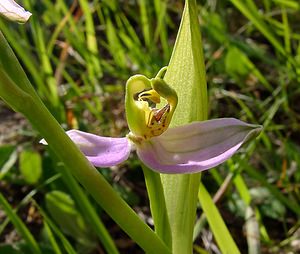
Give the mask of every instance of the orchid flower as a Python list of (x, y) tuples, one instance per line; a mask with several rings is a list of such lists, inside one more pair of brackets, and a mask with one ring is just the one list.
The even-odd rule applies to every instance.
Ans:
[(8, 19), (9, 20), (14, 21), (20, 23), (26, 23), (32, 14), (28, 11), (27, 11), (22, 7), (12, 0), (0, 0), (0, 15)]
[[(223, 118), (191, 123), (186, 125), (170, 128), (168, 128), (177, 105), (177, 94), (161, 77), (163, 68), (154, 79), (149, 79), (142, 75), (135, 75), (128, 80), (126, 86), (126, 97), (125, 99), (127, 120), (130, 131), (126, 137), (120, 138), (104, 137), (76, 130), (70, 130), (66, 132), (93, 165), (99, 167), (110, 167), (118, 164), (126, 160), (129, 156), (131, 150), (135, 147), (138, 156), (143, 163), (153, 170), (162, 173), (177, 173), (182, 174), (199, 172), (216, 166), (228, 159), (247, 141), (251, 138), (256, 136), (261, 131), (262, 127), (257, 125), (248, 124), (233, 118)], [(163, 98), (165, 104), (159, 108), (157, 105), (161, 103)], [(46, 144), (45, 139), (40, 142)]]

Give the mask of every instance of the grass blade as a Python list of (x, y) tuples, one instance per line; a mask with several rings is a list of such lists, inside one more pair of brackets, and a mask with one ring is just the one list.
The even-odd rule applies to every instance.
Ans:
[(239, 254), (240, 252), (231, 236), (231, 235), (226, 226), (218, 210), (210, 196), (205, 187), (201, 182), (200, 185), (198, 195), (199, 201), (204, 212), (206, 216), (208, 222), (218, 244), (222, 252), (222, 253)]
[(279, 41), (273, 34), (263, 20), (261, 16), (258, 12), (253, 12), (256, 11), (256, 6), (254, 9), (255, 4), (250, 1), (252, 3), (250, 9), (249, 7), (244, 1), (236, 0), (231, 0), (235, 7), (239, 9), (243, 14), (246, 17), (253, 23), (256, 27), (270, 42), (282, 55), (285, 55), (286, 53), (285, 49)]
[(52, 247), (53, 252), (56, 254), (62, 254), (62, 253), (56, 240), (52, 232), (50, 227), (46, 221), (42, 222), (44, 223), (44, 228), (47, 235), (50, 243)]
[(0, 192), (0, 204), (4, 210), (18, 232), (28, 244), (29, 248), (31, 249), (32, 253), (38, 254), (42, 254), (40, 249), (36, 241), (33, 236), (30, 232), (26, 226), (22, 221), (15, 213), (15, 212), (8, 202), (6, 200), (2, 194)]

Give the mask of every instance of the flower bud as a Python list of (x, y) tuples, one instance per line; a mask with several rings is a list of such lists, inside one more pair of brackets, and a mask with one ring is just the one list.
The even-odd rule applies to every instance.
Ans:
[(12, 0), (0, 0), (0, 15), (11, 21), (14, 21), (22, 24), (28, 21), (28, 20), (32, 14), (28, 11), (27, 11), (22, 7)]

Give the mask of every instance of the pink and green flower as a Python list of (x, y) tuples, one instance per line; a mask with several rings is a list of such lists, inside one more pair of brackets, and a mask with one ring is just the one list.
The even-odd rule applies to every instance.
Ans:
[[(258, 135), (263, 127), (257, 125), (249, 124), (233, 118), (222, 118), (205, 121), (195, 122), (181, 126), (168, 128), (177, 105), (177, 94), (161, 77), (163, 70), (154, 78), (149, 79), (142, 75), (135, 75), (128, 80), (126, 86), (126, 115), (128, 124), (130, 131), (128, 135), (122, 138), (104, 137), (76, 130), (71, 130), (67, 131), (68, 135), (84, 154), (89, 161), (95, 166), (100, 167), (108, 167), (116, 165), (128, 159), (130, 152), (135, 149), (140, 160), (151, 169), (161, 173), (182, 174), (199, 172), (216, 166), (230, 158), (245, 142)], [(46, 144), (43, 139), (42, 143)]]

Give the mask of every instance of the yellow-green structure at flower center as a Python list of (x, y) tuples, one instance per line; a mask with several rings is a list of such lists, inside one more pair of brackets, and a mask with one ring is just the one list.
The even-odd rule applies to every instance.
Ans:
[[(126, 115), (129, 128), (131, 132), (128, 137), (134, 142), (138, 143), (143, 140), (147, 140), (155, 136), (159, 136), (165, 131), (166, 131), (170, 123), (177, 104), (177, 95), (174, 89), (173, 89), (159, 76), (161, 72), (154, 78), (149, 79), (142, 75), (136, 75), (132, 77), (127, 81), (125, 102), (126, 106)], [(159, 108), (156, 106), (158, 105), (165, 104)]]

